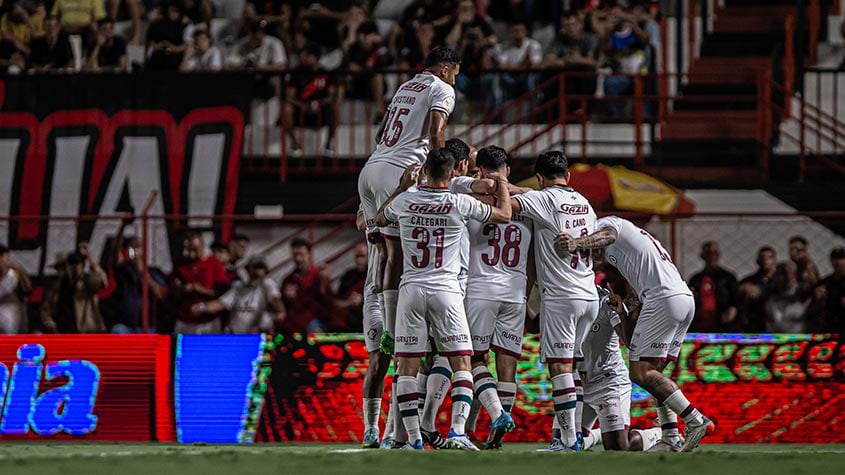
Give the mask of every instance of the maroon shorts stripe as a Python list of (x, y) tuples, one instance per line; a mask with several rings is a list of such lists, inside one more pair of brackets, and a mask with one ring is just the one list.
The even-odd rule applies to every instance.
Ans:
[(403, 403), (412, 401), (416, 401), (418, 398), (418, 396), (416, 392), (408, 394), (397, 394), (397, 402), (399, 403)]
[(676, 429), (678, 428), (678, 424), (676, 423), (666, 423), (661, 425), (661, 429), (664, 430), (669, 430)]
[(502, 353), (516, 358), (520, 358), (521, 354), (509, 350), (496, 345), (492, 345), (492, 349), (497, 353)]
[(473, 356), (483, 356), (487, 354), (488, 352), (488, 350), (473, 350)]
[(395, 355), (397, 357), (421, 357), (425, 356), (425, 352), (396, 352)]
[(472, 350), (461, 350), (457, 351), (451, 351), (447, 352), (441, 351), (438, 353), (442, 356), (450, 357), (455, 356), (470, 356), (474, 353), (473, 352)]
[(472, 390), (473, 388), (473, 383), (467, 380), (462, 379), (460, 380), (453, 381), (453, 389), (456, 388), (466, 388)]
[(492, 378), (492, 377), (491, 373), (487, 372), (482, 372), (484, 373), (479, 373), (475, 375), (474, 375), (473, 379), (476, 383), (477, 382), (482, 379), (487, 378)]
[(630, 431), (630, 425), (626, 425), (628, 424), (624, 425), (624, 430), (626, 431)]
[(678, 356), (676, 355), (668, 355), (667, 358), (667, 360), (674, 362), (677, 362), (678, 360)]
[(557, 390), (553, 390), (553, 397), (557, 397), (562, 396), (569, 394), (575, 393), (576, 389), (574, 387), (570, 388), (566, 388)]
[(547, 363), (558, 363), (569, 364), (573, 363), (573, 358), (561, 358), (549, 357), (544, 361)]
[(684, 418), (692, 412), (695, 408), (691, 404), (689, 405), (678, 415), (682, 418)]

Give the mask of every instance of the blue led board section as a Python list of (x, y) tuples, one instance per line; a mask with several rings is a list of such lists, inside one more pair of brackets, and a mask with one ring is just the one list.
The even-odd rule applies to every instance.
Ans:
[(205, 442), (210, 443), (243, 443), (252, 441), (252, 436), (247, 428), (252, 390), (257, 380), (258, 372), (264, 349), (264, 335), (177, 335), (174, 382), (174, 394), (177, 440), (181, 443)]

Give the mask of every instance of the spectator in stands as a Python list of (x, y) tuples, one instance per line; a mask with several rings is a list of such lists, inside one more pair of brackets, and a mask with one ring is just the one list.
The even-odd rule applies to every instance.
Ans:
[[(124, 238), (125, 229), (135, 218), (129, 217), (122, 221), (113, 244), (111, 260), (111, 273), (114, 279), (115, 288), (107, 308), (111, 310), (111, 332), (122, 334), (143, 333), (143, 311), (144, 301), (143, 292), (144, 280), (148, 285), (149, 293), (147, 303), (150, 309), (149, 315), (151, 319), (158, 314), (157, 310), (162, 306), (167, 295), (167, 277), (160, 269), (149, 266), (145, 275), (143, 267), (144, 257), (144, 247), (137, 237)], [(155, 333), (154, 322), (150, 320), (148, 330)]]
[(341, 40), (341, 47), (343, 51), (348, 51), (351, 46), (357, 41), (357, 34), (358, 28), (368, 20), (366, 12), (362, 7), (356, 5), (351, 8), (346, 16), (339, 25)]
[(300, 65), (291, 72), (287, 87), (287, 99), (284, 104), (286, 117), (288, 126), (287, 130), (291, 141), (290, 152), (296, 154), (301, 153), (301, 147), (294, 133), (294, 127), (328, 127), (328, 132), (324, 146), (323, 153), (327, 155), (335, 154), (332, 146), (337, 125), (337, 116), (336, 112), (340, 95), (340, 88), (336, 83), (335, 76), (321, 69), (319, 62), (320, 47), (315, 44), (310, 44), (300, 53)]
[(458, 5), (456, 16), (451, 21), (449, 28), (449, 32), (445, 37), (444, 42), (447, 46), (454, 47), (458, 45), (470, 34), (474, 39), (487, 46), (492, 47), (496, 45), (497, 41), (491, 22), (486, 18), (478, 14), (475, 3), (471, 0), (461, 0)]
[(227, 273), (233, 281), (237, 280), (248, 281), (248, 276), (244, 274), (244, 269), (240, 267), (246, 257), (249, 253), (250, 238), (244, 234), (236, 233), (232, 235), (228, 245), (230, 259), (226, 267)]
[(802, 236), (793, 236), (789, 241), (789, 253), (790, 259), (795, 267), (796, 279), (798, 286), (798, 295), (802, 300), (811, 297), (819, 280), (819, 272), (809, 253), (809, 245), (807, 239)]
[(357, 4), (361, 0), (322, 0), (318, 2), (311, 2), (307, 8), (300, 8), (298, 12), (298, 18), (305, 28), (304, 32), (308, 41), (320, 44), (329, 50), (341, 47), (338, 25), (345, 17), (353, 5)]
[(0, 74), (5, 74), (14, 75), (19, 74), (26, 69), (26, 59), (23, 52), (18, 49), (13, 42), (2, 38), (0, 38)]
[(192, 307), (199, 303), (206, 303), (218, 297), (228, 290), (230, 282), (222, 263), (215, 257), (207, 253), (201, 238), (198, 234), (190, 234), (184, 243), (183, 259), (175, 267), (170, 279), (170, 292), (176, 305), (176, 323), (174, 333), (181, 334), (206, 334), (221, 333), (222, 325), (220, 315), (195, 315), (192, 311)]
[(241, 28), (243, 36), (248, 34), (250, 26), (257, 21), (264, 21), (267, 25), (267, 32), (281, 39), (285, 44), (289, 44), (289, 34), (291, 23), (293, 16), (293, 2), (282, 0), (247, 0), (244, 4), (242, 16), (242, 24)]
[(835, 333), (839, 333), (841, 337), (845, 339), (845, 247), (837, 247), (830, 252), (830, 259), (833, 272), (828, 276), (821, 280), (815, 291), (815, 299), (824, 304), (824, 315), (821, 331)]
[(214, 6), (210, 0), (180, 0), (179, 2), (185, 15), (193, 25), (204, 25), (208, 28), (212, 19), (214, 18)]
[[(45, 294), (41, 306), (41, 323), (44, 331), (48, 333), (103, 333), (107, 329), (101, 314), (98, 293), (106, 287), (109, 278), (90, 253), (87, 243), (80, 243), (76, 252), (69, 254), (64, 264), (64, 273)], [(86, 262), (89, 268), (86, 272)]]
[(0, 39), (10, 42), (14, 47), (14, 49), (25, 55), (30, 54), (30, 50), (31, 44), (34, 39), (44, 35), (44, 18), (41, 12), (34, 2), (27, 0), (19, 0), (11, 5), (11, 9), (0, 17)]
[(280, 39), (266, 34), (267, 23), (263, 21), (256, 21), (251, 25), (249, 35), (235, 45), (227, 59), (227, 65), (236, 68), (243, 68), (261, 71), (282, 71), (287, 64), (287, 58), (285, 48)]
[(129, 44), (136, 45), (141, 44), (141, 36), (142, 30), (141, 19), (144, 6), (142, 0), (106, 0), (106, 17), (116, 21), (123, 21), (127, 20), (131, 21), (132, 27), (132, 35), (129, 39)]
[(739, 284), (739, 294), (741, 311), (740, 315), (742, 330), (750, 332), (758, 333), (764, 331), (765, 321), (765, 306), (766, 300), (773, 292), (774, 278), (777, 262), (775, 250), (767, 245), (758, 250), (756, 263), (759, 268), (756, 272), (742, 279)]
[(39, 71), (56, 70), (61, 70), (72, 66), (74, 60), (67, 34), (63, 30), (58, 20), (52, 16), (45, 19), (44, 25), (45, 35), (32, 41), (31, 46), (30, 64), (32, 68)]
[(105, 18), (99, 21), (99, 27), (95, 44), (88, 56), (86, 69), (93, 71), (112, 70), (127, 70), (126, 41), (121, 37), (114, 34), (114, 21), (109, 18)]
[(3, 245), (0, 245), (0, 334), (10, 334), (25, 333), (27, 329), (26, 296), (32, 291), (32, 284), (26, 272), (20, 264), (12, 259), (9, 249)]
[(765, 328), (766, 333), (802, 333), (807, 330), (806, 313), (810, 299), (802, 299), (799, 295), (799, 285), (796, 278), (796, 269), (794, 264), (790, 262), (777, 264), (773, 282), (773, 290), (765, 304), (766, 319)]
[(366, 20), (357, 30), (357, 40), (349, 48), (345, 56), (345, 68), (351, 72), (347, 89), (349, 98), (375, 102), (375, 109), (379, 117), (383, 115), (386, 107), (385, 100), (385, 81), (384, 76), (380, 71), (390, 65), (393, 60), (389, 50), (383, 43), (375, 22)]
[(704, 269), (690, 278), (689, 285), (695, 297), (696, 305), (696, 312), (694, 320), (691, 326), (691, 331), (715, 332), (732, 330), (738, 325), (736, 304), (737, 300), (737, 280), (733, 273), (719, 265), (721, 255), (718, 243), (713, 241), (707, 241), (702, 246), (701, 257), (705, 265)]
[(194, 32), (192, 41), (188, 43), (182, 62), (180, 66), (180, 71), (186, 72), (191, 71), (218, 71), (222, 69), (223, 65), (222, 55), (219, 49), (211, 44), (211, 39), (207, 30), (203, 29), (199, 29)]
[(538, 41), (530, 37), (528, 27), (521, 23), (515, 23), (510, 26), (510, 40), (504, 45), (497, 45), (493, 52), (498, 68), (510, 71), (500, 75), (500, 87), (494, 88), (499, 94), (504, 93), (504, 97), (497, 97), (497, 106), (501, 105), (502, 101), (517, 97), (537, 86), (538, 73), (525, 71), (537, 68), (542, 64), (543, 58), (542, 47)]
[(419, 28), (424, 24), (430, 24), (434, 30), (434, 45), (444, 45), (446, 37), (452, 29), (453, 14), (458, 3), (454, 0), (414, 0), (412, 4), (407, 7), (400, 22), (400, 26), (405, 33), (405, 37), (403, 43), (406, 45), (413, 44)]
[(97, 22), (106, 16), (103, 0), (55, 0), (51, 13), (51, 15), (59, 19), (64, 30), (70, 34), (80, 34), (86, 39), (85, 44), (96, 35), (97, 29)]
[(434, 26), (430, 23), (421, 23), (416, 29), (416, 34), (413, 41), (400, 50), (400, 68), (415, 71), (423, 71), (424, 59), (435, 47), (435, 35)]
[(330, 287), (330, 277), (313, 262), (312, 249), (309, 242), (301, 238), (295, 238), (291, 244), (291, 252), (295, 268), (281, 283), (282, 294), (287, 316), (280, 330), (291, 333), (312, 333), (325, 331), (325, 322), (332, 313), (333, 303)]
[(215, 241), (209, 246), (213, 256), (218, 259), (225, 268), (230, 264), (231, 260), (231, 256), (229, 252), (229, 248), (227, 244), (221, 241)]
[[(604, 93), (608, 96), (619, 96), (630, 95), (634, 93), (635, 85), (634, 75), (643, 75), (648, 73), (648, 59), (645, 51), (650, 42), (649, 35), (640, 28), (636, 18), (616, 8), (609, 17), (609, 27), (606, 34), (605, 53), (608, 59), (608, 64), (612, 70), (614, 75), (604, 77)], [(609, 117), (620, 118), (625, 116), (625, 102), (619, 99), (608, 99), (607, 104)]]
[(471, 101), (484, 101), (487, 111), (495, 108), (497, 104), (495, 91), (498, 75), (486, 72), (495, 66), (493, 54), (493, 49), (496, 43), (496, 37), (489, 22), (484, 18), (476, 15), (475, 7), (472, 1), (464, 0), (459, 3), (457, 15), (445, 40), (446, 45), (457, 49), (462, 59), (460, 75), (456, 77), (455, 88)]
[(362, 331), (363, 313), (362, 309), (364, 288), (367, 274), (368, 254), (367, 246), (364, 242), (354, 247), (354, 266), (349, 269), (341, 276), (335, 302), (336, 307), (344, 312), (345, 320), (344, 325), (348, 331), (354, 331), (358, 332)]
[(167, 5), (163, 16), (152, 22), (147, 30), (146, 59), (146, 69), (156, 71), (175, 71), (179, 69), (188, 43), (192, 38), (194, 29), (188, 18), (184, 14), (180, 4), (175, 2)]
[[(546, 67), (560, 68), (565, 72), (575, 73), (567, 76), (565, 82), (565, 92), (569, 95), (580, 95), (593, 96), (596, 90), (597, 82), (595, 75), (599, 50), (599, 41), (595, 34), (585, 31), (583, 19), (577, 13), (571, 12), (563, 15), (560, 24), (561, 28), (544, 61)], [(582, 101), (575, 99), (568, 102), (567, 107), (568, 111), (574, 111), (581, 107)], [(547, 95), (557, 94), (557, 90), (547, 91)]]
[[(195, 315), (214, 314), (228, 311), (230, 316), (226, 329), (227, 333), (241, 334), (273, 331), (273, 322), (280, 327), (285, 317), (285, 310), (281, 300), (281, 294), (276, 283), (267, 277), (268, 268), (264, 260), (258, 257), (253, 257), (246, 263), (246, 269), (249, 275), (249, 280), (245, 282), (238, 282), (218, 299), (207, 302), (201, 302), (194, 305), (191, 310)], [(269, 313), (273, 316), (266, 322), (264, 318), (265, 313)]]

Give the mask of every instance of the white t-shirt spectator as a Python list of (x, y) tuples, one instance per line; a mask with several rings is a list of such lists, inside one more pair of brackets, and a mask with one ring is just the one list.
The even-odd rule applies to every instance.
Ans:
[(230, 321), (228, 327), (231, 332), (237, 334), (252, 333), (263, 327), (262, 318), (271, 301), (282, 296), (276, 283), (269, 278), (266, 278), (262, 281), (245, 283), (236, 282), (232, 288), (220, 297), (220, 301), (231, 313)]
[(507, 47), (499, 48), (496, 54), (496, 58), (501, 65), (518, 66), (539, 66), (543, 59), (542, 45), (538, 41), (531, 38), (525, 38), (519, 47), (511, 43)]
[(189, 71), (216, 71), (222, 69), (223, 64), (221, 51), (217, 47), (211, 46), (203, 55), (197, 51), (187, 60), (187, 67)]
[(4, 276), (0, 276), (0, 334), (14, 334), (19, 333), (23, 330), (24, 314), (25, 307), (24, 304), (17, 294), (17, 290), (20, 280), (17, 273), (14, 269), (8, 269)]
[(283, 67), (287, 64), (287, 59), (285, 49), (283, 43), (279, 39), (269, 35), (265, 35), (260, 46), (252, 50), (251, 43), (251, 37), (247, 36), (241, 40), (236, 44), (227, 60), (227, 64), (235, 66), (243, 66), (264, 67), (268, 66)]

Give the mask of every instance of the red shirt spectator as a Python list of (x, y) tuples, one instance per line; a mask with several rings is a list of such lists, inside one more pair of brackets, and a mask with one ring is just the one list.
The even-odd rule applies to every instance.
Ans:
[(176, 311), (177, 319), (175, 333), (199, 334), (206, 333), (219, 333), (221, 329), (220, 316), (216, 314), (208, 315), (194, 315), (191, 310), (192, 306), (201, 302), (207, 302), (218, 297), (227, 290), (231, 282), (222, 263), (215, 257), (206, 253), (205, 247), (199, 235), (192, 235), (185, 242), (184, 253), (185, 259), (176, 266), (171, 277), (171, 288), (177, 304)]
[(331, 296), (329, 277), (313, 263), (310, 243), (300, 238), (292, 240), (291, 247), (292, 255), (295, 266), (294, 271), (283, 280), (281, 286), (283, 299), (286, 309), (287, 317), (284, 321), (281, 330), (292, 333), (311, 333), (324, 331), (325, 327), (324, 321), (331, 317), (333, 300)]

